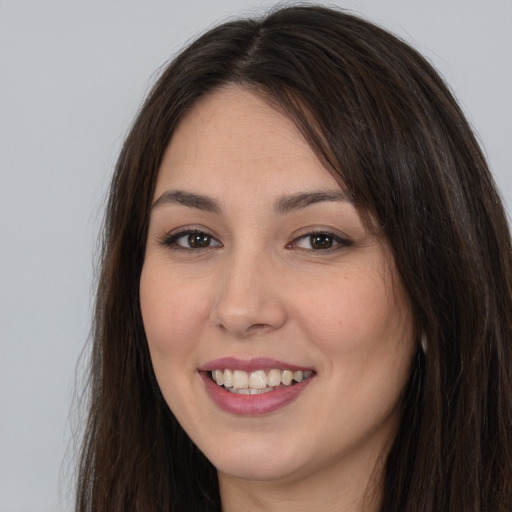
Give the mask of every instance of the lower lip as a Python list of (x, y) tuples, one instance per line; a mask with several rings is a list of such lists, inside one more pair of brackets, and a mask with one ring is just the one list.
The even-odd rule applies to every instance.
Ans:
[(213, 382), (207, 372), (199, 372), (202, 378), (207, 392), (210, 397), (220, 409), (233, 414), (249, 416), (254, 415), (262, 415), (271, 413), (280, 409), (296, 399), (314, 378), (314, 376), (308, 378), (294, 385), (285, 387), (264, 393), (252, 395), (241, 395), (227, 391), (222, 387)]

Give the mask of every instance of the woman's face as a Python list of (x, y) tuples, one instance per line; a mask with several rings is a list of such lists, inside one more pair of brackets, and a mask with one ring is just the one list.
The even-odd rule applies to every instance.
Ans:
[(354, 205), (316, 157), (293, 123), (257, 96), (241, 88), (230, 87), (209, 95), (195, 105), (178, 127), (166, 151), (157, 180), (140, 285), (141, 308), (155, 374), (167, 403), (189, 436), (219, 470), (219, 475), (257, 480), (289, 480), (315, 474), (335, 475), (339, 471), (368, 469), (387, 448), (396, 431), (400, 395), (408, 377), (414, 345), (411, 313), (385, 242), (367, 231)]

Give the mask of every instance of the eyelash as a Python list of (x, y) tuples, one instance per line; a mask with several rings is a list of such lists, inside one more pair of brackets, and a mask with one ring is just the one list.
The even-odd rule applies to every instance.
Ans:
[[(295, 249), (294, 248), (314, 253), (329, 253), (334, 252), (343, 248), (351, 246), (353, 242), (347, 238), (342, 237), (329, 231), (319, 229), (321, 230), (310, 230), (291, 241), (285, 248)], [(299, 247), (298, 244), (303, 240), (309, 239), (309, 244), (312, 245), (314, 237), (330, 239), (331, 246), (324, 248), (307, 248)]]
[[(190, 251), (188, 252), (197, 251), (210, 249), (213, 247), (221, 247), (222, 245), (214, 236), (203, 230), (197, 229), (188, 229), (176, 233), (167, 235), (163, 240), (162, 243), (163, 246), (179, 251)], [(209, 244), (210, 243), (215, 241), (216, 245), (211, 245), (196, 247), (186, 247), (178, 244), (178, 240), (185, 237), (188, 237), (188, 242), (190, 242), (192, 236), (199, 236), (208, 237)]]
[[(336, 251), (342, 248), (351, 246), (353, 242), (348, 239), (325, 230), (318, 230), (316, 231), (309, 231), (295, 238), (285, 246), (288, 249), (296, 249), (311, 252), (324, 253), (328, 253)], [(198, 229), (188, 229), (172, 234), (166, 235), (162, 241), (162, 245), (176, 251), (198, 252), (218, 247), (222, 247), (222, 243), (217, 240), (214, 236), (205, 231)], [(308, 239), (312, 246), (314, 237), (328, 239), (327, 244), (331, 243), (329, 247), (321, 248), (305, 248), (299, 246), (300, 241)], [(182, 238), (188, 237), (186, 243), (192, 242), (191, 236), (198, 236), (207, 238), (208, 245), (195, 247), (185, 247), (177, 242)], [(214, 241), (214, 245), (210, 244)]]

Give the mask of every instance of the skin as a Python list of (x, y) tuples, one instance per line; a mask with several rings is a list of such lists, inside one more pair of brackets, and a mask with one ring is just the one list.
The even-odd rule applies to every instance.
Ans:
[[(195, 105), (179, 125), (167, 149), (157, 179), (140, 290), (142, 314), (155, 373), (167, 403), (187, 433), (218, 469), (223, 511), (377, 510), (383, 462), (396, 431), (400, 395), (409, 375), (414, 346), (411, 314), (385, 241), (368, 232), (353, 204), (347, 199), (290, 120), (253, 93), (233, 86), (209, 94)], [(238, 358), (269, 357), (302, 367), (314, 368), (316, 376), (295, 400), (273, 413), (244, 417), (221, 410), (208, 395), (198, 369), (210, 360), (230, 355)], [(339, 197), (281, 211), (275, 207), (283, 197), (322, 191)], [(165, 200), (165, 193), (178, 190), (207, 197), (218, 206), (218, 211), (205, 210), (205, 205)], [(186, 234), (169, 245), (169, 236), (194, 228), (209, 247), (191, 249)], [(327, 233), (322, 240), (333, 244), (329, 249), (312, 247), (310, 232)]]

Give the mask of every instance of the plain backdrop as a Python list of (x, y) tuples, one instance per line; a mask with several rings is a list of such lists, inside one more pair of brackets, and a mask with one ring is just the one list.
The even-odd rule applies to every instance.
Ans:
[[(126, 0), (0, 0), (0, 435), (0, 512), (72, 511), (74, 449), (71, 425), (80, 419), (73, 410), (77, 361), (87, 341), (90, 321), (94, 253), (105, 193), (118, 150), (133, 116), (159, 69), (178, 49), (209, 26), (229, 16), (262, 12), (276, 2), (241, 0)], [(507, 205), (512, 204), (511, 152), (512, 128), (512, 0), (340, 0), (334, 3), (378, 22), (411, 43), (430, 59), (450, 84), (481, 139)]]

